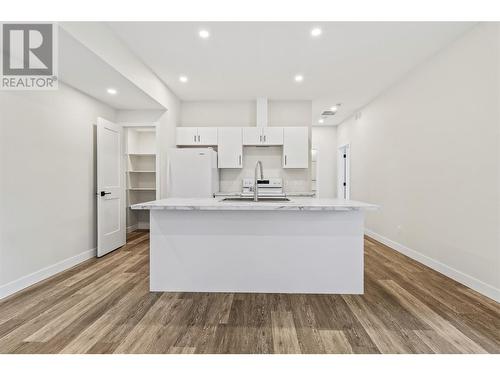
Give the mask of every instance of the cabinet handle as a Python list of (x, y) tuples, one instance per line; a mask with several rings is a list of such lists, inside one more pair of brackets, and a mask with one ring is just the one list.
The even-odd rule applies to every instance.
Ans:
[(264, 135), (263, 138), (264, 138), (264, 142), (266, 142), (266, 135)]
[(287, 155), (285, 155), (285, 167), (287, 164)]
[(198, 142), (200, 142), (200, 138), (201, 139), (199, 134), (198, 137)]
[(243, 156), (239, 155), (239, 160), (238, 158), (239, 162), (240, 167), (242, 162), (242, 157)]
[(262, 135), (260, 135), (259, 137), (261, 144), (262, 142)]
[(196, 135), (194, 135), (194, 142), (196, 142)]

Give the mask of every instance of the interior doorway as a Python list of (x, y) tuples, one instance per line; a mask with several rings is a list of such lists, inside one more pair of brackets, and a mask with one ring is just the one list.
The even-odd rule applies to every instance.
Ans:
[(350, 144), (344, 144), (338, 148), (338, 159), (337, 166), (338, 164), (337, 177), (338, 182), (337, 187), (337, 195), (339, 199), (350, 199)]

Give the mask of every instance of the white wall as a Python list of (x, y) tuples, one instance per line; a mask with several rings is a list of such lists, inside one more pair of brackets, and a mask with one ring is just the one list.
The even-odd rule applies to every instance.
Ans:
[[(0, 277), (0, 298), (20, 288), (31, 284), (81, 261), (95, 254), (96, 233), (94, 159), (92, 138), (87, 137), (89, 120), (92, 125), (98, 116), (115, 120), (115, 111), (61, 83), (60, 90), (53, 92), (0, 93), (1, 147), (1, 180)], [(111, 30), (106, 24), (90, 22), (59, 23), (70, 34), (166, 109), (162, 112), (153, 111), (149, 114), (159, 122), (161, 170), (166, 170), (168, 149), (175, 146), (175, 128), (179, 120), (179, 100), (175, 95)], [(142, 117), (147, 110), (135, 113), (124, 111), (120, 113), (120, 121), (133, 121)], [(166, 197), (166, 172), (161, 177), (161, 197)], [(19, 228), (25, 230), (28, 235), (24, 235)], [(89, 207), (90, 198), (94, 203)]]
[(500, 165), (499, 150), (500, 114), (499, 110), (500, 70), (500, 32), (498, 23), (481, 24), (412, 72), (404, 79), (362, 110), (360, 120), (350, 119), (338, 127), (338, 144), (351, 143), (351, 169), (352, 199), (381, 204), (381, 210), (368, 215), (366, 225), (379, 239), (385, 240), (394, 247), (489, 296), (500, 300), (500, 196)]
[[(159, 128), (161, 144), (161, 170), (165, 171), (167, 164), (167, 150), (175, 146), (175, 128), (179, 122), (180, 101), (176, 96), (154, 73), (151, 69), (142, 62), (104, 22), (63, 22), (59, 24), (75, 38), (140, 89), (164, 107), (166, 111), (159, 119)], [(161, 197), (166, 197), (166, 173), (161, 173)], [(132, 115), (125, 112), (124, 116)]]
[(46, 92), (0, 92), (0, 298), (12, 292), (95, 255), (96, 240), (95, 157), (95, 123), (98, 116), (114, 120), (115, 110), (61, 83), (58, 90)]
[(337, 128), (332, 126), (312, 126), (312, 148), (317, 150), (317, 169), (316, 173), (317, 179), (317, 198), (335, 198), (337, 194), (337, 170), (336, 166), (337, 162)]
[[(246, 147), (244, 149), (242, 169), (222, 169), (220, 173), (220, 191), (225, 192), (241, 191), (241, 180), (246, 177), (253, 177), (256, 160), (261, 160), (263, 164), (265, 177), (283, 177), (286, 192), (302, 192), (311, 190), (310, 169), (283, 169), (281, 165), (282, 147)], [(182, 101), (180, 108), (180, 126), (212, 126), (216, 127), (231, 126), (256, 126), (256, 101)], [(311, 101), (269, 101), (268, 110), (268, 126), (311, 126)]]
[(181, 101), (180, 124), (182, 126), (201, 127), (208, 126), (220, 127), (225, 126), (239, 126), (243, 127), (250, 126), (255, 126), (256, 118), (256, 114), (255, 101)]

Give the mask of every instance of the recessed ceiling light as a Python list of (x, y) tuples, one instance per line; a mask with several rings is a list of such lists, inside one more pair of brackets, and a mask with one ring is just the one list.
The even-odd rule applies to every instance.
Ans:
[(294, 80), (297, 82), (302, 82), (304, 79), (305, 78), (301, 75), (295, 75)]
[(200, 30), (199, 32), (199, 36), (203, 39), (208, 39), (210, 36), (210, 34), (208, 30)]
[(188, 81), (188, 77), (184, 75), (182, 75), (179, 77), (179, 81), (183, 83), (189, 82)]
[(319, 118), (318, 123), (323, 124), (324, 123), (324, 119), (320, 119)]
[(117, 94), (117, 90), (113, 88), (108, 88), (107, 91), (107, 93), (111, 95), (115, 95)]
[(316, 27), (311, 30), (311, 36), (316, 37), (320, 36), (322, 34), (322, 30), (320, 28)]

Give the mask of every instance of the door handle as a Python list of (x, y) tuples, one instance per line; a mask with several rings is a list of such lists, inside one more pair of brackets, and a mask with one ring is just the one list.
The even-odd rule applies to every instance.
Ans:
[(101, 197), (104, 197), (106, 195), (110, 195), (113, 193), (109, 192), (101, 191), (100, 194)]

